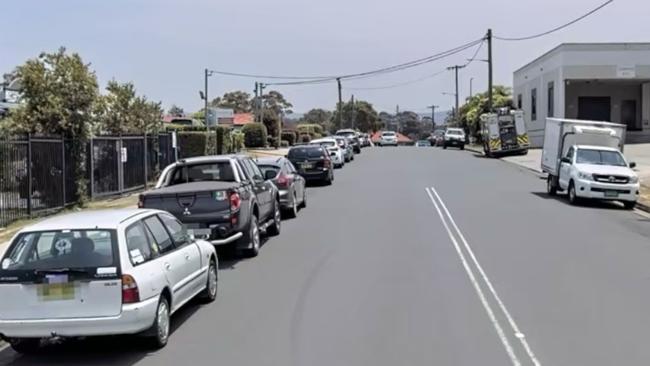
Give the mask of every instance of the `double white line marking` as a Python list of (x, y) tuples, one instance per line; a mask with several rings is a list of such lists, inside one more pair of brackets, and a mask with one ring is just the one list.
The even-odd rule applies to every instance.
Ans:
[[(541, 365), (527, 342), (525, 337), (508, 311), (476, 257), (473, 251), (457, 225), (443, 201), (434, 187), (425, 189), (435, 208), (458, 254), (464, 268), (485, 310), (503, 345), (511, 361), (514, 366), (521, 366), (522, 364), (509, 341), (508, 336), (500, 323), (481, 286), (456, 237), (462, 242), (464, 248), (479, 274), (484, 286), (489, 290), (489, 295), (491, 295), (509, 324), (514, 337), (518, 339), (520, 343), (533, 365), (537, 366)], [(449, 225), (453, 226), (453, 232)]]

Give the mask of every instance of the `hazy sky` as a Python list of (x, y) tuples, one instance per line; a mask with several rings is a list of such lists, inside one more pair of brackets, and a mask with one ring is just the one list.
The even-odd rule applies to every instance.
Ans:
[[(0, 72), (6, 72), (42, 51), (53, 51), (62, 46), (79, 53), (96, 70), (102, 89), (108, 80), (133, 81), (140, 92), (155, 100), (161, 100), (166, 108), (175, 103), (192, 112), (202, 107), (198, 92), (203, 86), (203, 68), (240, 72), (291, 75), (326, 75), (359, 72), (404, 62), (434, 54), (481, 37), (490, 26), (498, 36), (517, 36), (540, 32), (565, 22), (599, 5), (603, 0), (322, 0), (221, 0), (103, 0), (3, 0), (0, 9)], [(540, 39), (523, 42), (494, 42), (495, 83), (511, 85), (513, 71), (562, 42), (650, 41), (650, 0), (616, 0), (612, 4), (589, 18), (565, 30)], [(453, 97), (441, 93), (454, 91), (453, 74), (448, 72), (421, 82), (397, 88), (380, 90), (350, 90), (345, 87), (370, 87), (390, 85), (432, 74), (450, 65), (463, 63), (474, 51), (470, 49), (463, 54), (402, 72), (344, 84), (344, 100), (351, 96), (370, 101), (379, 110), (394, 110), (396, 103), (402, 108), (424, 113), (427, 105), (434, 103), (447, 110), (453, 103)], [(296, 112), (304, 112), (313, 107), (334, 108), (337, 96), (335, 83), (313, 86), (288, 86), (277, 88), (295, 105)], [(474, 77), (474, 91), (485, 90), (487, 83), (487, 65), (477, 61), (461, 72), (460, 96), (469, 95), (469, 79)], [(215, 76), (210, 79), (210, 97), (232, 90), (240, 89), (252, 92), (255, 80)]]

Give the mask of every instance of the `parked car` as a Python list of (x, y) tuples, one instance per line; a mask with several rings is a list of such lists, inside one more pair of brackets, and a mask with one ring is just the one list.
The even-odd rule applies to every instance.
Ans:
[(253, 257), (258, 255), (260, 247), (260, 232), (265, 231), (267, 235), (279, 235), (281, 226), (280, 198), (278, 188), (270, 179), (275, 179), (275, 173), (265, 176), (250, 157), (242, 155), (225, 155), (190, 158), (181, 160), (164, 169), (154, 189), (140, 195), (140, 207), (161, 209), (170, 212), (185, 224), (193, 235), (203, 237), (215, 245), (231, 245), (239, 252)]
[(428, 140), (418, 140), (416, 143), (416, 147), (430, 147), (432, 146), (430, 141)]
[(345, 162), (345, 156), (344, 158), (345, 153), (343, 149), (339, 147), (336, 139), (332, 138), (324, 138), (322, 139), (311, 140), (310, 144), (320, 145), (326, 147), (329, 152), (335, 168), (340, 168), (344, 166)]
[(430, 139), (432, 145), (437, 147), (438, 146), (443, 146), (444, 142), (444, 138), (445, 132), (444, 130), (435, 130), (432, 135)]
[(361, 145), (362, 147), (366, 147), (371, 146), (371, 142), (369, 134), (365, 133), (363, 133), (359, 136), (361, 136)]
[(277, 187), (279, 191), (280, 206), (290, 218), (297, 217), (298, 209), (306, 207), (306, 183), (304, 178), (300, 176), (294, 166), (287, 158), (281, 157), (270, 157), (257, 159), (256, 163), (265, 176), (271, 177), (271, 173), (275, 175), (271, 180)]
[(381, 133), (379, 144), (381, 147), (386, 146), (398, 146), (398, 139), (396, 133), (392, 131), (385, 131)]
[(352, 129), (343, 129), (338, 131), (337, 130), (336, 135), (345, 137), (349, 138), (351, 144), (353, 148), (355, 154), (357, 154), (361, 153), (361, 146), (358, 135), (357, 131), (356, 131)]
[(332, 184), (334, 177), (334, 173), (333, 164), (327, 149), (318, 145), (308, 145), (293, 147), (289, 150), (287, 157), (297, 169), (299, 174), (304, 177), (307, 181), (319, 181), (328, 185)]
[(340, 136), (336, 136), (336, 135), (332, 137), (337, 141), (338, 145), (344, 152), (344, 162), (346, 163), (350, 162), (355, 159), (354, 158), (354, 154), (353, 147), (348, 143), (348, 139), (346, 137)]
[(165, 347), (170, 333), (170, 316), (198, 294), (209, 303), (217, 297), (218, 259), (214, 246), (205, 241), (192, 239), (178, 220), (166, 212), (155, 210), (121, 209), (114, 210), (87, 211), (53, 217), (22, 229), (12, 240), (0, 263), (0, 335), (19, 353), (29, 353), (37, 350), (43, 338), (62, 338), (141, 333), (149, 337), (155, 347)]
[(457, 147), (464, 151), (466, 140), (465, 133), (463, 129), (459, 128), (447, 128), (444, 135), (443, 148), (446, 149), (450, 146)]

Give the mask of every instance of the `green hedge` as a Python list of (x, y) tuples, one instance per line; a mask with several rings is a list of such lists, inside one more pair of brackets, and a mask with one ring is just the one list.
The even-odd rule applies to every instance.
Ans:
[(309, 143), (311, 140), (311, 136), (308, 134), (301, 134), (299, 140), (300, 143)]
[(174, 131), (181, 132), (179, 131), (196, 132), (204, 132), (208, 129), (204, 126), (190, 126), (184, 125), (168, 124), (164, 124), (165, 130), (168, 131)]
[(294, 145), (297, 139), (296, 133), (293, 131), (283, 131), (281, 137), (283, 141), (287, 141), (290, 146)]
[(299, 134), (308, 134), (311, 136), (318, 134), (322, 136), (324, 132), (323, 127), (317, 124), (298, 124), (296, 128)]
[(178, 132), (177, 137), (179, 149), (179, 158), (186, 158), (205, 155), (208, 141), (206, 132), (191, 132), (187, 131), (185, 132)]
[(246, 147), (250, 148), (265, 147), (266, 142), (267, 138), (267, 130), (265, 126), (261, 123), (253, 123), (245, 125), (242, 129), (244, 135), (244, 143)]

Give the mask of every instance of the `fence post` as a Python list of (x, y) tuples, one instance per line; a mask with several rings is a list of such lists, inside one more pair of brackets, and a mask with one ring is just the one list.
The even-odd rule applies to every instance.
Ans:
[(66, 203), (66, 175), (65, 142), (65, 138), (63, 134), (61, 137), (62, 164), (62, 196), (63, 198), (62, 207), (65, 207)]
[(89, 150), (90, 148), (89, 155), (90, 177), (90, 198), (93, 199), (94, 197), (94, 148), (93, 143), (94, 137), (90, 137), (89, 144)]
[(28, 133), (27, 156), (28, 154), (27, 168), (28, 190), (27, 202), (27, 206), (28, 214), (31, 219), (32, 215), (32, 159), (32, 150), (31, 137), (31, 133)]
[(116, 162), (117, 162), (118, 184), (118, 193), (121, 195), (123, 192), (124, 183), (123, 174), (123, 166), (122, 159), (121, 159), (123, 143), (122, 136), (121, 132), (120, 131), (118, 139), (116, 143), (117, 149), (117, 157)]
[(144, 187), (145, 191), (147, 189), (148, 175), (148, 164), (147, 157), (148, 159), (147, 140), (147, 134), (145, 130), (144, 135), (144, 141), (143, 145), (144, 147), (143, 151), (144, 161)]

